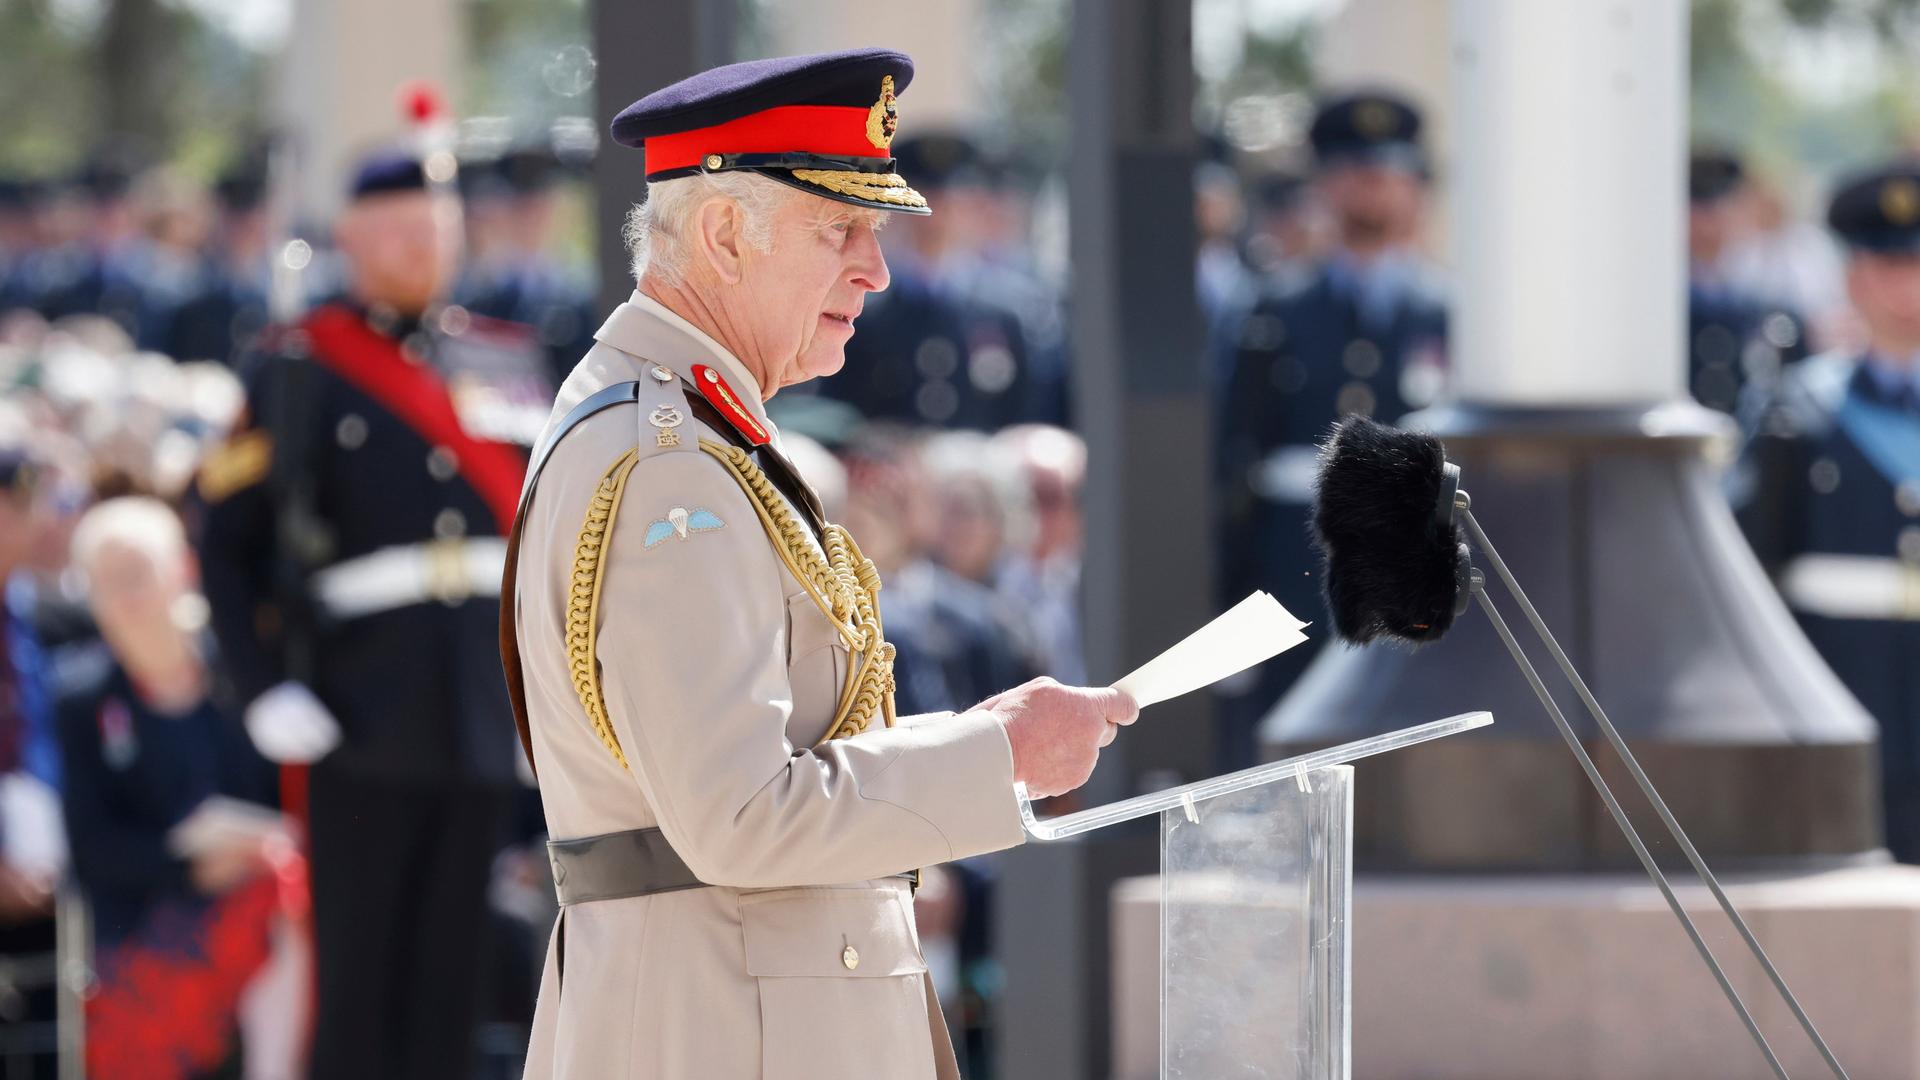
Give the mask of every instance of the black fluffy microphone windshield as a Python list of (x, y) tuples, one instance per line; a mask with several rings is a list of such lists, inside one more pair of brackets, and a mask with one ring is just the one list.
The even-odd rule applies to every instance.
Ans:
[(1452, 508), (1458, 473), (1446, 461), (1443, 445), (1432, 435), (1398, 430), (1358, 416), (1337, 423), (1321, 450), (1312, 530), (1324, 560), (1323, 589), (1338, 635), (1356, 644), (1386, 637), (1421, 643), (1441, 637), (1465, 605), (1470, 569), (1469, 553)]

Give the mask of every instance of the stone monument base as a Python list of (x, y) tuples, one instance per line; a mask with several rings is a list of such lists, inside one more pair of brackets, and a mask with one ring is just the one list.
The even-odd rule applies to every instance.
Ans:
[[(1652, 884), (1639, 875), (1361, 875), (1355, 878), (1352, 901), (1353, 1077), (1357, 1080), (1742, 1080), (1769, 1075), (1766, 1063)], [(1853, 1080), (1909, 1080), (1920, 1075), (1920, 868), (1884, 864), (1767, 876), (1728, 876), (1722, 883)], [(1121, 880), (1113, 892), (1113, 1078), (1143, 1080), (1158, 1077), (1160, 879), (1156, 876)], [(1831, 1075), (1706, 889), (1683, 867), (1667, 870), (1677, 893), (1792, 1076)]]

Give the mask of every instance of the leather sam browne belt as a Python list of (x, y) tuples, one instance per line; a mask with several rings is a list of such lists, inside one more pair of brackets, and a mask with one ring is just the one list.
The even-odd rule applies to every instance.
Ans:
[[(564, 906), (705, 887), (673, 850), (658, 828), (641, 828), (592, 837), (548, 842), (547, 849), (559, 903)], [(916, 872), (889, 876), (918, 884)]]

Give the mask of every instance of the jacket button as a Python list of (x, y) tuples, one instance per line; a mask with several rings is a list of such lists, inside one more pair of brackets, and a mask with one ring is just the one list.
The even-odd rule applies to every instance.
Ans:
[(841, 957), (844, 966), (851, 971), (858, 967), (860, 959), (857, 949), (849, 944), (843, 950)]

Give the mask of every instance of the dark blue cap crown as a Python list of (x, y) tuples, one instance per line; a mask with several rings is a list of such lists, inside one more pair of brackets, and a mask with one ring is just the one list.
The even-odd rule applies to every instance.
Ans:
[(454, 180), (455, 166), (452, 154), (437, 153), (424, 160), (417, 154), (402, 150), (386, 149), (372, 153), (362, 159), (357, 166), (349, 190), (349, 198), (356, 199), (390, 193), (436, 189)]
[(926, 202), (899, 176), (890, 147), (898, 126), (896, 99), (913, 79), (911, 58), (892, 50), (871, 48), (742, 62), (706, 71), (653, 92), (622, 111), (610, 125), (616, 143), (646, 150), (649, 182), (733, 170), (753, 171), (822, 197), (877, 209), (925, 214)]
[(1744, 167), (1739, 158), (1730, 152), (1716, 149), (1697, 149), (1690, 154), (1688, 176), (1689, 201), (1698, 204), (1712, 203), (1732, 194), (1744, 182)]
[(647, 138), (713, 126), (777, 106), (806, 105), (869, 106), (883, 78), (892, 76), (895, 94), (905, 91), (913, 76), (913, 61), (903, 53), (874, 48), (746, 61), (711, 69), (657, 90), (627, 107), (611, 123), (613, 141), (639, 148)]
[(1852, 248), (1887, 254), (1920, 254), (1920, 160), (1906, 160), (1851, 176), (1839, 185), (1829, 207), (1828, 225)]
[(1420, 142), (1422, 115), (1408, 100), (1382, 90), (1348, 94), (1327, 100), (1319, 108), (1308, 135), (1317, 159), (1322, 165), (1354, 163), (1385, 165), (1423, 174), (1427, 165)]

